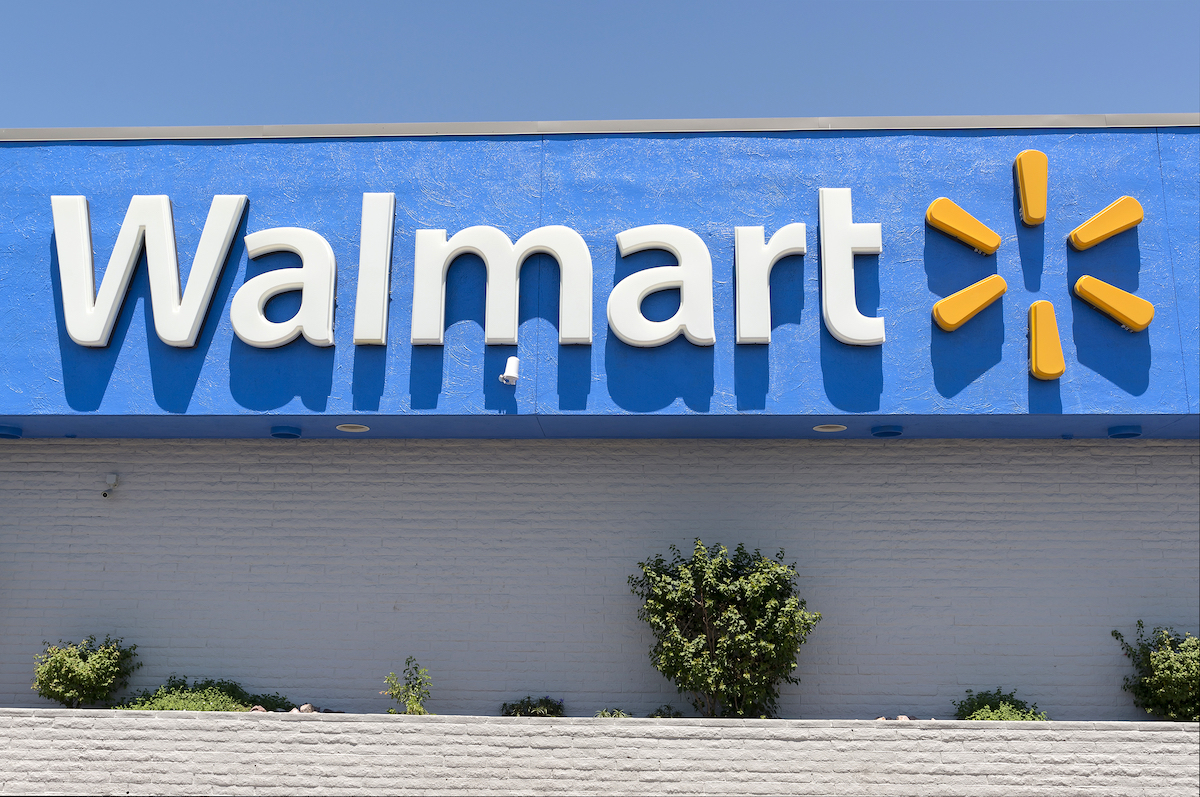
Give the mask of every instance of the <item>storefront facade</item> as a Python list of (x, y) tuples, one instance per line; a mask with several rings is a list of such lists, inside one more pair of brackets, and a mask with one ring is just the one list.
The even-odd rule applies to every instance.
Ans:
[(616, 704), (639, 713), (679, 697), (647, 662), (648, 639), (625, 581), (639, 560), (695, 539), (785, 552), (800, 565), (802, 595), (825, 617), (799, 656), (801, 684), (785, 692), (785, 716), (947, 715), (965, 688), (1014, 688), (1060, 719), (1137, 719), (1119, 684), (1127, 666), (1108, 630), (1144, 621), (1195, 631), (1200, 620), (1200, 328), (1200, 138), (1195, 119), (1138, 117), (1121, 120), (985, 120), (955, 127), (919, 119), (810, 129), (801, 124), (497, 130), (182, 131), (5, 142), (0, 227), (0, 306), (7, 343), (0, 355), (0, 488), (2, 545), (0, 702), (37, 705), (27, 683), (42, 640), (110, 633), (140, 645), (139, 686), (158, 684), (169, 673), (229, 678), (346, 710), (382, 710), (381, 678), (413, 654), (434, 676), (434, 712), (490, 714), (514, 696), (554, 693), (577, 715)]

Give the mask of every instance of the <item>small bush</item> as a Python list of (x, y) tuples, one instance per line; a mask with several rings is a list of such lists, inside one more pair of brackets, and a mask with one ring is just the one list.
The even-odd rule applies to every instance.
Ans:
[(1144, 623), (1138, 619), (1137, 626), (1138, 637), (1136, 646), (1129, 644), (1117, 629), (1111, 632), (1113, 637), (1119, 641), (1126, 656), (1132, 660), (1135, 675), (1125, 677), (1123, 689), (1132, 694), (1136, 706), (1151, 714), (1175, 721), (1200, 721), (1200, 639), (1188, 633), (1181, 637), (1171, 628), (1156, 627), (1148, 638), (1144, 638)]
[(618, 708), (608, 709), (610, 708), (603, 708), (593, 716), (597, 718), (630, 718), (631, 715)]
[(56, 646), (46, 642), (43, 653), (35, 656), (35, 675), (32, 687), (38, 695), (72, 708), (108, 701), (114, 693), (126, 687), (133, 672), (143, 665), (139, 662), (135, 663), (137, 645), (123, 646), (121, 637), (115, 640), (107, 635), (102, 643), (97, 644), (95, 635), (90, 635), (77, 644), (60, 640)]
[(1006, 702), (1000, 704), (998, 708), (984, 706), (963, 719), (979, 721), (1047, 721), (1049, 717), (1043, 712), (1039, 713), (1034, 710), (1022, 710)]
[(158, 710), (201, 711), (249, 711), (253, 706), (240, 703), (221, 690), (215, 688), (199, 689), (172, 687), (168, 685), (162, 685), (154, 692), (145, 691), (115, 708), (123, 710)]
[(548, 696), (537, 698), (527, 696), (514, 703), (503, 703), (501, 707), (501, 716), (522, 717), (564, 717), (564, 704), (562, 700), (556, 700)]
[(638, 563), (640, 573), (627, 579), (633, 593), (643, 600), (637, 616), (649, 624), (656, 641), (650, 650), (651, 664), (676, 685), (679, 694), (690, 693), (692, 705), (705, 717), (755, 717), (776, 715), (780, 683), (800, 683), (792, 674), (800, 647), (818, 622), (821, 614), (806, 611), (805, 602), (796, 595), (796, 565), (785, 565), (783, 550), (773, 559), (739, 545), (732, 556), (723, 545), (706, 546), (696, 538), (692, 555), (686, 559), (673, 545), (671, 562), (660, 556)]
[(423, 704), (430, 696), (431, 678), (425, 668), (420, 668), (414, 657), (410, 656), (406, 659), (404, 673), (404, 683), (393, 672), (384, 679), (389, 688), (379, 693), (393, 698), (404, 710), (400, 712), (393, 708), (388, 709), (388, 714), (429, 715)]
[(983, 692), (975, 693), (971, 690), (966, 690), (966, 698), (962, 701), (951, 701), (956, 709), (956, 718), (962, 720), (1021, 721), (1045, 721), (1049, 719), (1044, 711), (1039, 713), (1036, 703), (1031, 706), (1024, 701), (1015, 697), (1015, 691), (1006, 694), (999, 687), (993, 692)]
[(683, 718), (683, 713), (677, 710), (670, 704), (662, 704), (647, 715), (648, 718)]
[(208, 679), (195, 681), (190, 686), (186, 677), (171, 675), (165, 684), (154, 691), (144, 690), (114, 708), (125, 710), (243, 711), (247, 711), (257, 705), (269, 711), (290, 709), (296, 706), (285, 697), (277, 693), (263, 694), (249, 694), (241, 685), (233, 681)]

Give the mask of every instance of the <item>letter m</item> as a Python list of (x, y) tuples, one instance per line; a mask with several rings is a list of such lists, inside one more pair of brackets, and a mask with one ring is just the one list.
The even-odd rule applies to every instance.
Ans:
[(592, 263), (588, 247), (579, 234), (565, 226), (556, 225), (537, 228), (521, 237), (515, 244), (501, 230), (487, 226), (473, 226), (460, 231), (447, 241), (445, 230), (416, 230), (412, 330), (412, 345), (443, 345), (446, 277), (451, 264), (460, 254), (473, 253), (483, 259), (487, 272), (484, 332), (486, 345), (515, 345), (517, 341), (520, 266), (532, 254), (548, 254), (558, 262), (560, 270), (559, 344), (592, 344)]

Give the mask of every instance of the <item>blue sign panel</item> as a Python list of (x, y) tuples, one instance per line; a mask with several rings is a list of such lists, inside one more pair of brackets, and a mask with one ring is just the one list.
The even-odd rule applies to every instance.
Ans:
[[(344, 437), (337, 424), (368, 425), (366, 436), (450, 437), (819, 436), (813, 426), (846, 425), (832, 436), (868, 437), (891, 426), (907, 437), (1093, 437), (1131, 426), (1147, 437), (1196, 437), (1200, 362), (1200, 136), (1195, 128), (1121, 130), (731, 133), (0, 144), (0, 431), (27, 436), (264, 436), (272, 427), (292, 427), (306, 437)], [(591, 295), (560, 286), (560, 250), (535, 245), (520, 267), (515, 344), (500, 329), (504, 281), (500, 268), (469, 246), (446, 262), (442, 343), (421, 337), (413, 322), (418, 263), (441, 269), (438, 241), (476, 226), (494, 227), (515, 244), (532, 231), (555, 227), (558, 241), (582, 239), (591, 267)], [(167, 301), (152, 301), (151, 263), (171, 228), (182, 287), (211, 260), (215, 282), (191, 346), (167, 342)], [(934, 304), (993, 275), (1003, 277), (1005, 293), (949, 332), (932, 315)], [(1063, 367), (1055, 379), (1031, 373), (1030, 306), (1040, 300), (1050, 303)], [(1045, 223), (1026, 225), (1014, 158), (1029, 149), (1046, 155)], [(1124, 196), (1145, 215), (1134, 225), (1082, 250), (1067, 242), (1071, 232)], [(790, 224), (791, 251), (767, 266), (769, 293), (756, 305), (752, 251), (740, 248), (738, 228), (762, 228), (762, 246)], [(927, 210), (942, 197), (1000, 240), (994, 255), (927, 222)], [(1101, 281), (1132, 307), (1152, 306), (1152, 321), (1138, 332), (1074, 289), (1083, 275)], [(391, 242), (365, 241), (364, 194), (394, 195)], [(837, 312), (882, 330), (882, 342), (853, 346), (837, 330)], [(653, 225), (669, 225), (637, 234), (686, 242), (688, 255), (656, 243), (635, 252), (617, 236)], [(284, 345), (255, 343), (248, 319), (261, 309), (257, 330), (305, 328)], [(371, 291), (368, 262), (390, 267), (390, 303)], [(694, 322), (661, 344), (619, 330), (672, 328), (684, 316)], [(739, 294), (745, 327), (768, 325), (770, 342), (738, 342)], [(134, 257), (125, 299), (102, 276)], [(354, 341), (386, 307), (386, 343)], [(219, 248), (218, 196), (229, 197), (226, 248)], [(417, 292), (416, 310), (436, 313), (437, 276), (429, 293)], [(83, 286), (86, 232), (94, 252), (94, 286)], [(315, 233), (304, 253), (285, 244), (293, 229)], [(632, 275), (656, 267), (662, 279), (639, 293), (646, 274), (613, 291)], [(103, 301), (115, 295), (113, 324), (104, 338)], [(513, 356), (520, 361), (515, 385), (499, 380)], [(589, 300), (591, 343), (577, 339)], [(332, 306), (332, 334), (321, 339), (327, 306)], [(712, 268), (707, 290), (702, 279), (704, 249)], [(852, 266), (833, 272), (839, 251)], [(851, 215), (835, 216), (835, 198)]]

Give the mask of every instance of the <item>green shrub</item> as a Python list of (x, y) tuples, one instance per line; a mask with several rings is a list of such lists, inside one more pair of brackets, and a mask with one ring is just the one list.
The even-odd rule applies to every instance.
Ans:
[(631, 715), (618, 708), (608, 709), (610, 708), (603, 708), (593, 716), (597, 718), (630, 718)]
[(649, 653), (652, 665), (676, 684), (679, 694), (690, 693), (692, 705), (705, 717), (775, 716), (780, 683), (800, 683), (792, 674), (799, 648), (820, 619), (819, 613), (805, 611), (805, 602), (795, 595), (796, 565), (783, 565), (783, 550), (773, 559), (739, 545), (731, 558), (723, 545), (706, 546), (697, 538), (691, 558), (685, 559), (673, 545), (670, 563), (661, 556), (637, 564), (642, 573), (628, 578), (632, 592), (644, 601), (637, 616), (649, 624), (656, 640)]
[(414, 657), (410, 656), (405, 660), (404, 683), (392, 672), (384, 679), (389, 689), (379, 692), (395, 700), (404, 710), (400, 712), (393, 708), (388, 709), (388, 714), (429, 715), (423, 704), (430, 696), (431, 678), (425, 668), (420, 668)]
[(648, 718), (683, 718), (683, 713), (677, 710), (670, 704), (662, 704), (647, 715)]
[(46, 642), (44, 652), (35, 656), (35, 675), (32, 687), (38, 695), (72, 708), (108, 701), (114, 693), (126, 687), (133, 672), (143, 665), (139, 662), (135, 663), (137, 645), (123, 646), (121, 637), (115, 640), (107, 635), (102, 643), (97, 644), (95, 635), (90, 635), (77, 644), (60, 640), (56, 646)]
[(125, 710), (158, 710), (201, 711), (248, 711), (253, 707), (237, 701), (221, 690), (211, 687), (206, 689), (176, 688), (165, 685), (152, 693), (145, 691), (115, 708)]
[(171, 675), (165, 684), (154, 691), (144, 690), (114, 708), (126, 710), (242, 711), (247, 711), (257, 705), (269, 711), (288, 710), (296, 706), (286, 698), (278, 693), (262, 694), (249, 694), (241, 685), (233, 681), (208, 679), (194, 681), (190, 686), (186, 677)]
[(537, 698), (527, 696), (514, 703), (503, 703), (501, 709), (501, 716), (524, 717), (564, 717), (564, 704), (562, 700), (556, 700), (548, 696)]
[(1035, 710), (1022, 710), (1009, 703), (1005, 702), (1000, 704), (998, 708), (993, 708), (986, 706), (979, 709), (963, 719), (979, 721), (1047, 721), (1048, 717), (1045, 712), (1039, 713)]
[(1136, 646), (1130, 645), (1119, 631), (1113, 630), (1111, 635), (1119, 641), (1125, 654), (1133, 663), (1134, 675), (1125, 677), (1123, 689), (1131, 693), (1137, 707), (1145, 709), (1147, 713), (1176, 721), (1200, 722), (1200, 639), (1188, 633), (1181, 637), (1170, 628), (1156, 627), (1148, 639), (1144, 637), (1144, 623), (1138, 619), (1137, 624), (1138, 639)]
[(975, 693), (971, 690), (966, 690), (966, 698), (962, 701), (952, 702), (956, 709), (956, 718), (962, 720), (1021, 721), (1045, 721), (1049, 719), (1044, 711), (1039, 713), (1036, 703), (1031, 706), (1024, 701), (1015, 697), (1015, 691), (1006, 694), (999, 687), (993, 692), (983, 692)]

